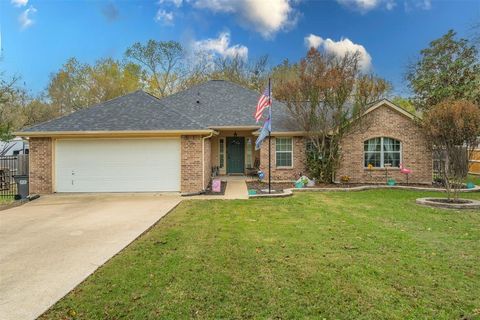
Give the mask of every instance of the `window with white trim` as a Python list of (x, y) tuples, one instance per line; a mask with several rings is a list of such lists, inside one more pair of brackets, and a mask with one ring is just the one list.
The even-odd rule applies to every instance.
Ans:
[(225, 140), (222, 138), (220, 138), (219, 141), (219, 166), (220, 168), (224, 168), (225, 154)]
[(364, 141), (364, 167), (368, 167), (370, 165), (374, 167), (380, 168), (384, 168), (386, 164), (390, 164), (391, 167), (399, 167), (401, 160), (401, 142), (397, 140), (391, 138), (383, 137), (379, 137), (371, 139)]
[(276, 166), (279, 167), (292, 167), (293, 165), (293, 157), (292, 138), (283, 137), (281, 138), (276, 138)]

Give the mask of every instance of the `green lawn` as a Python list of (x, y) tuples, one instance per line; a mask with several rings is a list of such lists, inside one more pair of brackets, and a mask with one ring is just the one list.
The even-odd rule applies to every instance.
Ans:
[[(306, 193), (283, 199), (185, 201), (146, 234), (109, 262), (51, 309), (40, 319), (186, 319), (191, 318), (244, 319), (248, 318), (273, 319), (461, 319), (480, 319), (480, 212), (471, 211), (461, 212), (419, 207), (414, 202), (414, 198), (439, 194), (396, 190), (372, 190), (363, 192), (339, 193)], [(479, 193), (464, 196), (480, 199)]]
[(14, 201), (14, 197), (10, 196), (6, 197), (8, 196), (0, 196), (0, 206), (3, 205), (10, 203)]
[(469, 175), (467, 179), (468, 182), (472, 182), (476, 185), (480, 186), (480, 175)]

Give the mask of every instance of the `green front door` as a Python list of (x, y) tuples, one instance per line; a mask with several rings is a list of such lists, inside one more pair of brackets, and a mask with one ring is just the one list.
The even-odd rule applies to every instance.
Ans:
[(239, 173), (244, 174), (244, 162), (245, 156), (244, 158), (245, 148), (245, 137), (227, 137), (226, 141), (227, 145), (227, 173)]

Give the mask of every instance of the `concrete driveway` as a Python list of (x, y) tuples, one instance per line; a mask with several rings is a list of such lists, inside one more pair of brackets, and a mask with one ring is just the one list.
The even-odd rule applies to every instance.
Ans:
[(0, 212), (0, 319), (7, 320), (35, 319), (103, 264), (135, 239), (178, 204), (181, 200), (178, 195), (150, 194), (102, 194), (98, 195), (62, 195), (46, 196), (25, 205)]

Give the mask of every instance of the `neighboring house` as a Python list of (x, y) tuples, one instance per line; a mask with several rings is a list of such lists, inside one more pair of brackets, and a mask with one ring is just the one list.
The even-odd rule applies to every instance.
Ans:
[(28, 142), (19, 137), (17, 137), (12, 140), (7, 142), (0, 141), (0, 155), (7, 156), (22, 154), (28, 154), (29, 151)]
[[(74, 192), (101, 192), (178, 191), (185, 193), (199, 192), (207, 188), (213, 167), (221, 174), (243, 174), (257, 162), (268, 176), (268, 142), (263, 143), (261, 150), (256, 151), (254, 147), (259, 124), (255, 123), (253, 115), (259, 96), (256, 92), (227, 81), (210, 81), (159, 100), (141, 90), (36, 126), (25, 129), (18, 134), (30, 140), (30, 193)], [(344, 143), (343, 165), (340, 169), (340, 175), (350, 175), (353, 182), (381, 182), (382, 168), (375, 169), (372, 177), (364, 167), (366, 159), (381, 168), (388, 157), (397, 165), (399, 159), (414, 171), (408, 181), (419, 183), (431, 183), (432, 167), (431, 154), (411, 114), (383, 99), (371, 107), (366, 116), (376, 119), (368, 132), (349, 136)], [(271, 154), (272, 162), (272, 181), (291, 181), (306, 173), (306, 144), (305, 133), (294, 129), (294, 122), (283, 104), (275, 101), (273, 105)], [(394, 148), (393, 152), (373, 151), (383, 144), (383, 148)], [(392, 175), (398, 180), (405, 179), (392, 167)]]

